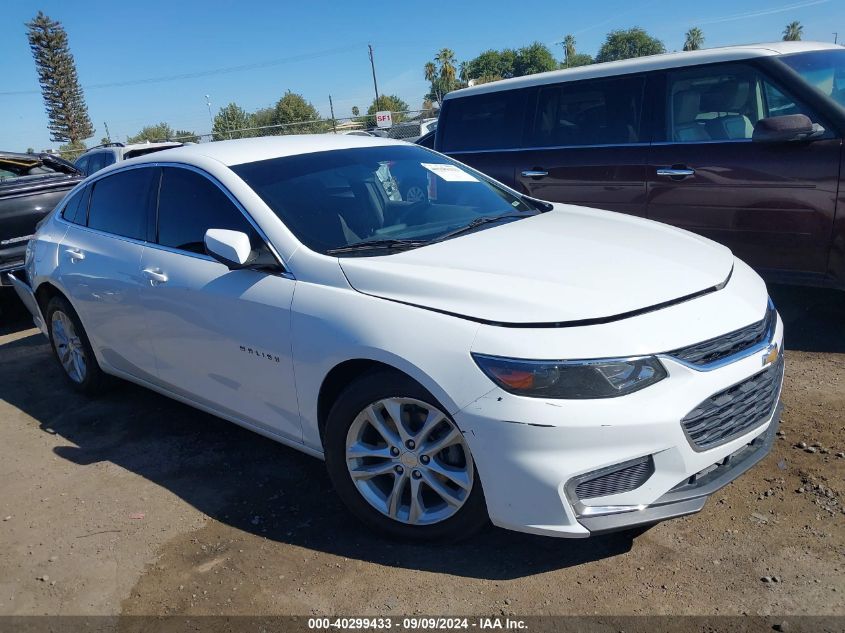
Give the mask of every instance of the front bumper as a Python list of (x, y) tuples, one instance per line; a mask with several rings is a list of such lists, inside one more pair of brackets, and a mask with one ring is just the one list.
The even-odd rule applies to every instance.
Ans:
[(694, 475), (660, 497), (650, 505), (634, 511), (594, 516), (579, 517), (579, 522), (593, 535), (612, 532), (656, 523), (665, 520), (692, 514), (701, 510), (709, 496), (725, 486), (744, 473), (764, 458), (771, 450), (778, 428), (783, 405), (779, 402), (766, 430), (744, 446), (722, 460), (713, 469)]
[[(745, 431), (705, 450), (692, 445), (680, 421), (699, 404), (733, 385), (747, 381), (765, 368), (764, 354), (757, 352), (711, 371), (701, 371), (661, 356), (669, 376), (664, 381), (624, 397), (598, 400), (548, 400), (515, 396), (496, 388), (453, 415), (473, 455), (483, 485), (491, 522), (501, 527), (543, 535), (577, 537), (629, 528), (700, 511), (708, 496), (743, 473), (767, 454), (780, 417), (781, 376), (767, 416)], [(573, 483), (596, 472), (647, 457), (653, 462), (653, 472), (636, 488), (587, 499), (572, 498)], [(772, 341), (782, 350), (783, 326), (778, 317)]]

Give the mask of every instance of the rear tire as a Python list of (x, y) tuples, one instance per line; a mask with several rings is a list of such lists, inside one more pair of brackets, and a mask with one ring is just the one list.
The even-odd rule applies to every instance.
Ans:
[(351, 512), (367, 526), (391, 537), (419, 541), (464, 539), (477, 532), (489, 522), (483, 490), (463, 435), (445, 410), (429, 392), (407, 376), (392, 371), (377, 371), (363, 376), (349, 385), (340, 395), (330, 411), (324, 433), (325, 460), (330, 477), (338, 494)]
[(55, 296), (48, 303), (45, 316), (50, 341), (54, 355), (68, 381), (74, 389), (87, 395), (95, 395), (103, 390), (107, 382), (107, 376), (101, 371), (86, 333), (76, 312), (64, 297)]

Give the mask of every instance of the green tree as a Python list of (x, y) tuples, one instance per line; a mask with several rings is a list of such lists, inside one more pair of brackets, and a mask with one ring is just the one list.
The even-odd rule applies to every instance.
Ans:
[(625, 30), (617, 30), (609, 32), (596, 58), (596, 62), (605, 62), (657, 54), (666, 52), (663, 42), (651, 36), (644, 30), (638, 27)]
[(34, 154), (35, 152), (34, 148), (30, 147), (28, 147), (26, 151), (27, 154)]
[(26, 24), (28, 40), (35, 62), (44, 103), (49, 121), (48, 127), (52, 141), (76, 144), (92, 136), (94, 132), (84, 99), (83, 91), (79, 83), (74, 59), (69, 49), (67, 34), (60, 22), (51, 19), (39, 10), (34, 19)]
[(396, 95), (380, 95), (377, 101), (374, 99), (367, 111), (368, 117), (365, 124), (369, 127), (376, 126), (375, 113), (381, 111), (390, 111), (392, 114), (392, 120), (394, 124), (398, 123), (404, 120), (405, 114), (409, 109), (409, 105)]
[(514, 76), (522, 76), (545, 72), (558, 68), (558, 63), (547, 46), (539, 42), (535, 42), (525, 47), (521, 48), (516, 52), (516, 56), (514, 64)]
[(254, 136), (254, 131), (240, 131), (253, 126), (253, 119), (251, 115), (235, 103), (231, 103), (220, 109), (214, 118), (212, 129), (213, 140), (219, 140), (235, 138), (244, 138)]
[(799, 41), (802, 39), (803, 31), (803, 26), (797, 21), (791, 21), (785, 28), (783, 32), (783, 41)]
[(200, 136), (193, 131), (183, 130), (176, 130), (173, 135), (172, 139), (184, 143), (198, 143), (200, 140)]
[(440, 105), (445, 94), (462, 86), (458, 78), (457, 61), (454, 53), (451, 49), (443, 48), (438, 52), (433, 61), (427, 62), (424, 67), (424, 75), (426, 80), (430, 82), (430, 89), (425, 98), (435, 101)]
[(320, 116), (316, 108), (301, 95), (288, 90), (275, 106), (274, 124), (285, 126), (277, 133), (288, 134), (299, 134), (320, 132), (326, 130), (326, 124), (320, 120)]
[(254, 130), (254, 135), (259, 136), (276, 135), (281, 133), (280, 128), (272, 128), (267, 126), (275, 125), (275, 107), (267, 107), (258, 109), (251, 116), (254, 127), (259, 129)]
[(684, 51), (692, 51), (701, 49), (704, 43), (705, 38), (701, 29), (697, 27), (693, 27), (686, 32), (685, 41), (683, 48)]
[(358, 106), (353, 106), (351, 110), (352, 116), (355, 117), (359, 116), (360, 112)]
[(80, 141), (75, 142), (71, 141), (59, 147), (59, 152), (62, 158), (72, 162), (74, 161), (86, 151), (86, 146), (84, 142)]
[(561, 68), (573, 68), (593, 64), (595, 60), (588, 54), (582, 53), (577, 53), (565, 61), (561, 63)]
[(169, 140), (175, 136), (174, 131), (169, 124), (165, 122), (143, 127), (137, 134), (128, 138), (126, 143), (131, 144), (149, 142), (159, 142)]

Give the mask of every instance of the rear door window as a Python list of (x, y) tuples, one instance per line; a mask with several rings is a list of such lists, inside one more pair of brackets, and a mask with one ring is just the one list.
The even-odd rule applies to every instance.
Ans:
[(528, 144), (537, 147), (602, 145), (621, 145), (641, 142), (641, 121), (644, 86), (644, 79), (640, 77), (617, 77), (619, 78), (564, 83), (540, 88), (538, 94), (532, 134)]
[(500, 91), (448, 100), (444, 106), (445, 112), (437, 134), (442, 137), (440, 151), (453, 152), (468, 152), (480, 150), (519, 148), (522, 140), (526, 99), (530, 89)]
[(116, 172), (94, 182), (88, 217), (88, 227), (116, 235), (139, 240), (146, 240), (159, 171), (157, 168), (139, 168)]
[(88, 202), (90, 197), (90, 187), (85, 187), (76, 193), (69, 199), (62, 212), (62, 217), (69, 222), (76, 224), (85, 225), (87, 217)]
[(203, 175), (188, 169), (163, 167), (158, 209), (158, 236), (157, 241), (160, 245), (195, 253), (205, 254), (204, 238), (206, 231), (211, 228), (234, 230), (246, 233), (250, 238), (253, 248), (257, 248), (261, 243), (256, 231), (243, 214), (220, 188)]

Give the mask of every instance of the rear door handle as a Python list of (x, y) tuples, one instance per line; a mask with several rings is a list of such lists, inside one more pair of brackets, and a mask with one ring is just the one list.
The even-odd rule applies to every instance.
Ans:
[(150, 280), (151, 285), (156, 285), (166, 283), (168, 280), (168, 276), (159, 269), (144, 269), (143, 273), (146, 278)]
[(659, 176), (677, 178), (682, 178), (695, 175), (695, 169), (684, 167), (667, 167), (665, 168), (658, 168), (656, 173)]
[(85, 259), (85, 253), (78, 249), (73, 248), (65, 249), (65, 252), (72, 261), (80, 261)]
[(531, 178), (540, 178), (548, 176), (548, 171), (540, 169), (533, 169), (531, 170), (525, 170), (521, 172), (522, 177)]

